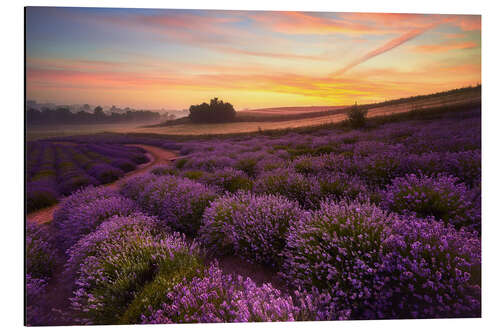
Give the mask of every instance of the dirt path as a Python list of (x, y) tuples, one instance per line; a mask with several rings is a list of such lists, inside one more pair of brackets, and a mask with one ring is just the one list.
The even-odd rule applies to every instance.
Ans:
[[(118, 189), (121, 183), (133, 176), (148, 172), (155, 166), (161, 164), (170, 162), (174, 160), (179, 156), (175, 151), (169, 151), (155, 146), (136, 144), (130, 144), (126, 146), (140, 147), (146, 150), (149, 161), (146, 163), (140, 165), (134, 170), (128, 173), (123, 177), (114, 182), (109, 184), (101, 185), (113, 189)], [(59, 207), (59, 203), (54, 205), (34, 212), (27, 215), (27, 220), (40, 224), (48, 222), (52, 220), (54, 212)]]

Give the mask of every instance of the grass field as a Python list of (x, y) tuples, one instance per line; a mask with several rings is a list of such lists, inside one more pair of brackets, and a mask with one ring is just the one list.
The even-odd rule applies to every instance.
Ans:
[(325, 111), (342, 108), (344, 108), (347, 106), (301, 106), (297, 107), (281, 107), (267, 108), (246, 110), (242, 111), (238, 111), (239, 114), (243, 114), (254, 115), (256, 114), (260, 115), (281, 114), (281, 115), (285, 114), (290, 115), (290, 114), (305, 113), (318, 112)]
[(128, 132), (134, 131), (139, 126), (143, 126), (146, 124), (129, 123), (127, 124), (122, 123), (118, 124), (110, 124), (88, 125), (72, 125), (50, 126), (41, 126), (31, 127), (26, 129), (26, 137), (27, 141), (67, 136), (95, 134), (109, 131)]
[[(230, 123), (208, 124), (195, 124), (188, 122), (176, 125), (141, 128), (134, 128), (128, 131), (120, 130), (111, 132), (128, 133), (144, 133), (174, 135), (204, 135), (238, 133), (248, 133), (262, 131), (315, 126), (324, 124), (341, 122), (346, 119), (345, 108), (335, 109), (330, 108), (328, 111), (319, 112), (313, 107), (310, 112), (305, 112), (303, 107), (301, 113), (287, 113), (289, 108), (283, 108), (286, 114), (280, 114), (276, 111), (267, 115), (259, 114), (260, 111), (255, 113), (262, 121), (239, 121)], [(374, 117), (392, 114), (404, 113), (413, 110), (424, 110), (444, 106), (450, 106), (480, 102), (481, 100), (481, 93), (477, 90), (472, 90), (443, 96), (429, 96), (425, 98), (421, 98), (415, 101), (397, 103), (386, 105), (380, 105), (368, 106), (368, 117)], [(290, 120), (276, 121), (276, 115)], [(246, 111), (245, 116), (247, 118), (250, 111)]]
[[(288, 107), (240, 111), (237, 115), (237, 121), (229, 123), (209, 124), (193, 124), (186, 118), (176, 120), (167, 125), (133, 124), (70, 125), (66, 126), (27, 128), (27, 141), (55, 137), (94, 134), (106, 132), (121, 133), (172, 135), (212, 135), (238, 133), (249, 133), (261, 131), (301, 128), (341, 122), (346, 119), (346, 112), (349, 107), (339, 106), (313, 106), (309, 107)], [(374, 117), (408, 112), (416, 109), (420, 110), (433, 109), (437, 107), (476, 103), (481, 103), (481, 91), (477, 87), (439, 95), (421, 96), (410, 101), (401, 100), (361, 106), (368, 110), (368, 117)]]

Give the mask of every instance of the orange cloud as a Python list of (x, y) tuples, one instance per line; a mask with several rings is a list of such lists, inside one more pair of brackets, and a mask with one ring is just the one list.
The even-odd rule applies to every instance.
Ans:
[[(273, 72), (236, 67), (224, 73), (220, 72), (186, 75), (186, 73), (167, 74), (163, 73), (109, 72), (84, 72), (72, 70), (37, 69), (27, 68), (27, 82), (28, 96), (49, 91), (53, 93), (61, 90), (76, 95), (85, 100), (95, 95), (101, 95), (105, 92), (127, 92), (116, 95), (124, 99), (112, 100), (108, 102), (119, 106), (134, 95), (148, 93), (159, 98), (156, 102), (160, 107), (165, 101), (160, 97), (169, 91), (181, 91), (193, 97), (200, 92), (238, 96), (251, 93), (262, 94), (284, 94), (312, 98), (322, 103), (326, 101), (333, 103), (369, 102), (401, 97), (418, 93), (427, 93), (469, 84), (480, 82), (480, 65), (462, 65), (461, 66), (445, 67), (434, 66), (411, 72), (401, 72), (394, 69), (382, 69), (357, 71), (349, 75), (342, 77), (302, 75)], [(257, 99), (245, 102), (250, 106), (257, 107), (262, 106), (262, 101)]]
[(356, 22), (356, 21), (363, 22), (379, 29), (383, 27), (386, 28), (394, 28), (400, 31), (403, 29), (414, 29), (423, 28), (441, 19), (439, 15), (417, 14), (393, 13), (341, 13), (340, 16), (342, 19)]
[(424, 67), (412, 69), (411, 71), (403, 71), (392, 68), (380, 68), (372, 69), (366, 68), (353, 70), (344, 76), (342, 79), (362, 77), (368, 81), (380, 81), (397, 83), (412, 82), (417, 83), (419, 82), (423, 85), (427, 85), (431, 82), (463, 82), (466, 86), (465, 82), (479, 82), (481, 73), (481, 64), (467, 64), (448, 66), (440, 64), (430, 64)]
[(302, 12), (269, 12), (256, 14), (249, 16), (255, 21), (265, 25), (278, 32), (288, 34), (330, 34), (334, 33), (355, 34), (376, 34), (381, 32), (371, 26), (365, 24), (317, 16), (310, 13)]
[(429, 14), (416, 14), (394, 13), (343, 13), (339, 15), (344, 19), (356, 22), (363, 22), (366, 24), (373, 24), (376, 28), (389, 27), (403, 29), (411, 29), (424, 28), (430, 24), (438, 22), (447, 23), (458, 27), (463, 31), (472, 31), (481, 30), (481, 15), (451, 15)]
[(478, 47), (478, 44), (474, 42), (465, 42), (461, 43), (457, 43), (437, 44), (419, 45), (414, 47), (413, 50), (417, 52), (426, 53), (439, 53), (446, 52), (454, 50), (458, 50), (469, 49)]
[(75, 70), (34, 69), (29, 67), (27, 70), (28, 84), (42, 87), (46, 84), (51, 85), (86, 88), (94, 88), (121, 89), (129, 87), (164, 86), (168, 86), (177, 83), (177, 80), (164, 76), (153, 76), (137, 73), (115, 72), (87, 72)]

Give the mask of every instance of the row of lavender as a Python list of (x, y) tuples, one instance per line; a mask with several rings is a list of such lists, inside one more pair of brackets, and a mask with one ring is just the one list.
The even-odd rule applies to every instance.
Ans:
[[(183, 159), (126, 182), (118, 193), (100, 188), (87, 188), (65, 199), (54, 218), (55, 239), (29, 236), (28, 257), (28, 302), (31, 324), (47, 323), (43, 306), (45, 284), (53, 273), (38, 269), (47, 266), (58, 251), (65, 263), (64, 281), (70, 281), (70, 316), (74, 322), (92, 324), (255, 321), (470, 317), (480, 317), (481, 275), (480, 228), (480, 119), (477, 111), (466, 119), (390, 124), (371, 131), (349, 132), (322, 131), (311, 134), (290, 134), (278, 137), (257, 136), (246, 141), (222, 140), (182, 144)], [(258, 285), (252, 280), (222, 273), (216, 261), (208, 258), (222, 258), (228, 255), (272, 267), (285, 283), (279, 290), (271, 284)]]
[[(189, 241), (184, 234), (177, 232), (164, 220), (142, 213), (134, 201), (108, 189), (100, 187), (90, 187), (78, 191), (63, 201), (54, 218), (52, 236), (46, 227), (28, 222), (27, 235), (27, 321), (28, 325), (69, 324), (103, 324), (161, 322), (200, 322), (287, 320), (300, 319), (303, 314), (290, 297), (268, 284), (258, 286), (252, 281), (222, 273), (216, 262), (208, 262), (204, 249), (195, 241)], [(59, 262), (65, 262), (63, 277), (57, 280), (69, 285), (57, 285), (58, 291), (69, 289), (69, 310), (62, 315), (70, 321), (60, 321), (59, 313), (51, 312), (52, 305), (48, 299), (48, 285), (54, 277), (54, 272)]]
[(141, 148), (112, 144), (66, 144), (43, 141), (36, 141), (27, 143), (27, 162), (26, 166), (27, 188), (27, 208), (29, 212), (54, 204), (59, 197), (68, 195), (77, 189), (86, 186), (104, 184), (114, 181), (127, 172), (134, 170), (138, 164), (145, 163), (148, 159)]
[(479, 231), (480, 227), (481, 159), (480, 109), (465, 114), (464, 117), (429, 121), (391, 123), (369, 131), (359, 131), (323, 130), (308, 134), (293, 133), (277, 137), (257, 136), (244, 139), (220, 140), (183, 143), (181, 150), (182, 158), (177, 160), (175, 164), (156, 168), (152, 172), (157, 175), (177, 175), (216, 187), (218, 192), (244, 190), (260, 193), (280, 194), (299, 203), (302, 208), (317, 209), (323, 200), (355, 199), (372, 202), (397, 213), (415, 214), (419, 217), (431, 216), (460, 228)]
[[(67, 198), (54, 218), (55, 241), (43, 236), (42, 227), (28, 225), (28, 322), (33, 325), (51, 323), (44, 292), (56, 265), (57, 251), (64, 252), (65, 269), (63, 281), (68, 281), (69, 286), (57, 286), (70, 289), (70, 323), (97, 324), (311, 320), (398, 318), (473, 317), (480, 316), (480, 242), (477, 234), (445, 226), (443, 222), (430, 218), (424, 219), (387, 212), (370, 203), (325, 201), (318, 210), (302, 210), (296, 203), (278, 195), (259, 195), (246, 192), (228, 193), (217, 198), (213, 189), (187, 179), (174, 176), (143, 176), (121, 189), (129, 198), (102, 188), (88, 188)], [(258, 285), (252, 280), (221, 273), (216, 261), (207, 260), (206, 253), (217, 256), (235, 254), (249, 261), (273, 266), (290, 288), (279, 290), (270, 284)], [(140, 208), (156, 206), (160, 217), (145, 215)], [(180, 231), (195, 233), (195, 241), (188, 241)]]

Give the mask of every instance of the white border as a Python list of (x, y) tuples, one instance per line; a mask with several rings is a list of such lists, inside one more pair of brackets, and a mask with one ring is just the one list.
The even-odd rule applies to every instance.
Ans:
[[(28, 0), (8, 3), (4, 2), (0, 11), (2, 29), (1, 74), (2, 108), (0, 112), (2, 143), (2, 188), (0, 200), (2, 207), (1, 236), (2, 254), (1, 267), (1, 325), (7, 331), (28, 329), (76, 331), (85, 330), (119, 332), (139, 329), (149, 331), (170, 330), (174, 332), (198, 331), (211, 332), (232, 332), (236, 330), (244, 332), (282, 330), (301, 332), (305, 330), (323, 331), (374, 332), (433, 332), (437, 331), (460, 332), (487, 332), (499, 327), (499, 288), (498, 277), (499, 231), (498, 196), (500, 164), (498, 154), (500, 111), (498, 100), (500, 87), (497, 79), (500, 75), (497, 62), (500, 58), (498, 40), (500, 30), (498, 5), (493, 1), (424, 0), (404, 2), (400, 0), (350, 0), (345, 2), (312, 0), (304, 1), (291, 0), (275, 1), (258, 0), (237, 2), (229, 0), (196, 1), (192, 0), (157, 1), (145, 0), (139, 1), (126, 0), (82, 1)], [(215, 9), (264, 10), (292, 10), (344, 12), (388, 12), (454, 14), (482, 14), (482, 30), (483, 140), (483, 318), (472, 320), (411, 320), (290, 323), (178, 325), (140, 326), (117, 326), (41, 328), (22, 328), (23, 252), (23, 232), (22, 228), (23, 214), (23, 132), (24, 66), (23, 52), (24, 38), (23, 6), (74, 6)]]

